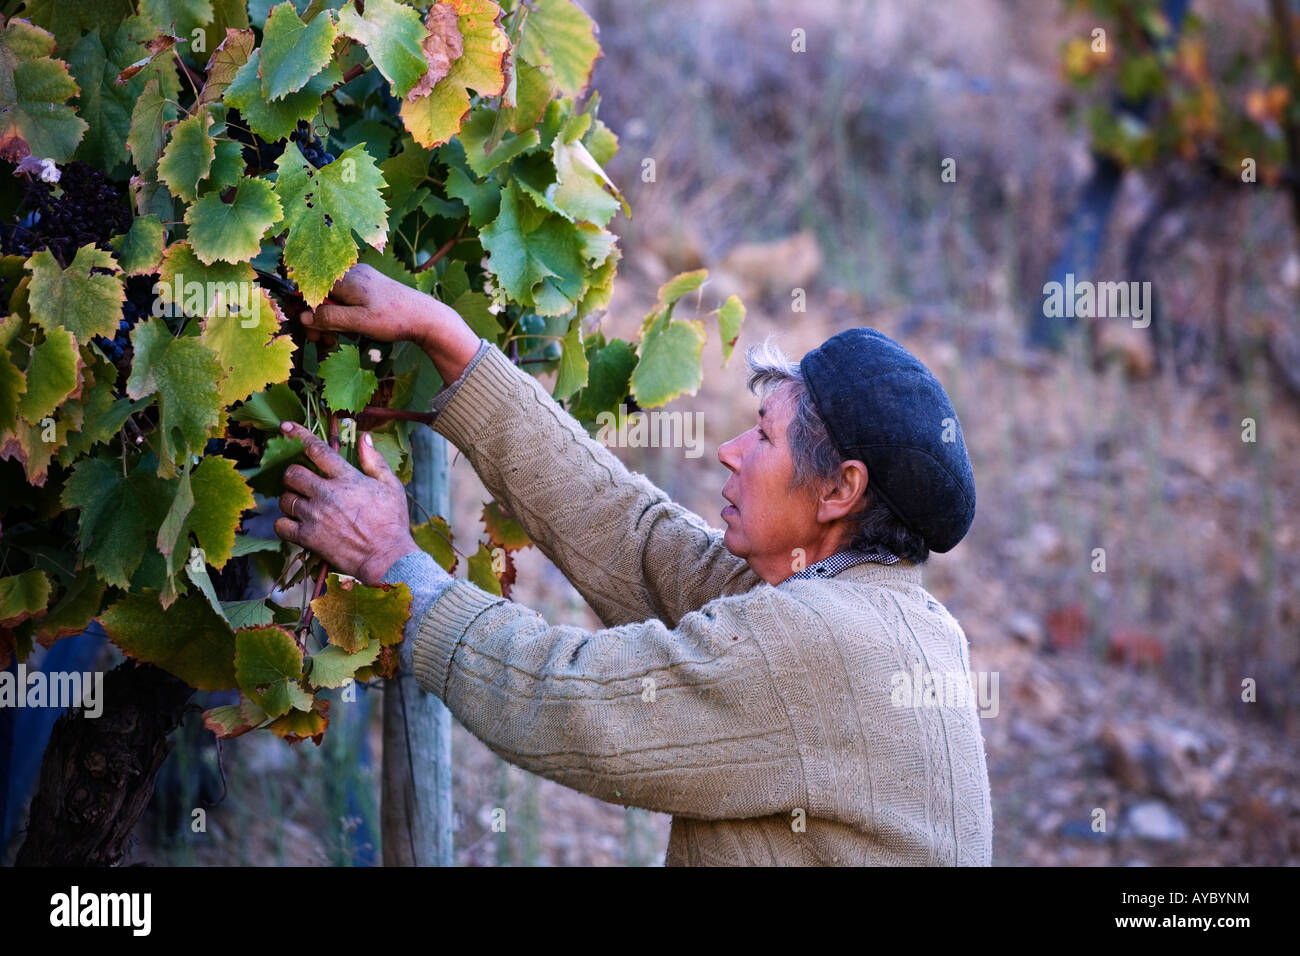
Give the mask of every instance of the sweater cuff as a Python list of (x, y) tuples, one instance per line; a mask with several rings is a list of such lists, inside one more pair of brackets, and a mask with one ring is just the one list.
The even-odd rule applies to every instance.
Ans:
[(485, 339), (481, 339), (479, 348), (455, 382), (446, 385), (435, 394), (430, 404), (430, 408), (436, 418), (483, 357), (485, 350), (493, 348), (492, 344)]
[(406, 583), (412, 594), (409, 617), (404, 630), (404, 638), (398, 654), (404, 672), (410, 672), (412, 652), (416, 639), (420, 621), (437, 598), (455, 580), (423, 550), (413, 550), (393, 564), (381, 581), (387, 584)]
[(462, 640), (480, 614), (498, 604), (507, 603), (506, 599), (489, 593), (465, 580), (454, 579), (418, 623), (418, 634), (413, 647), (413, 669), (418, 685), (446, 701), (452, 659)]

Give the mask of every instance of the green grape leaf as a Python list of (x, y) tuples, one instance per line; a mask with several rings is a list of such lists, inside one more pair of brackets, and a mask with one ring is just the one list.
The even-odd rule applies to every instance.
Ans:
[(26, 377), (24, 372), (20, 370), (12, 363), (6, 350), (0, 348), (0, 436), (17, 427), (19, 399), (26, 390)]
[(417, 11), (394, 0), (366, 0), (364, 15), (358, 15), (351, 6), (344, 6), (339, 13), (339, 32), (363, 44), (378, 70), (389, 82), (394, 96), (400, 99), (407, 95), (429, 68), (422, 45), (428, 34)]
[(638, 404), (646, 409), (660, 406), (685, 393), (694, 394), (702, 381), (702, 353), (706, 337), (702, 322), (697, 320), (681, 321), (664, 319), (652, 323), (644, 331), (638, 347), (639, 361), (631, 377), (631, 392)]
[(227, 105), (237, 108), (251, 130), (269, 142), (285, 138), (293, 131), (300, 120), (309, 120), (320, 110), (322, 97), (343, 78), (342, 72), (336, 64), (331, 64), (315, 76), (300, 90), (275, 101), (268, 101), (263, 97), (258, 76), (261, 52), (254, 49), (224, 92), (224, 101)]
[(45, 573), (39, 570), (31, 570), (20, 574), (0, 578), (0, 627), (11, 628), (28, 619), (43, 616), (46, 612), (50, 594), (50, 582)]
[(552, 396), (558, 401), (565, 400), (587, 384), (589, 370), (581, 334), (580, 321), (575, 317), (571, 322), (561, 344), (562, 349), (559, 369)]
[[(503, 93), (507, 85), (504, 70), (509, 41), (499, 24), (502, 12), (498, 5), (490, 0), (450, 0), (458, 16), (457, 29), (461, 35), (462, 51), (445, 76), (437, 81), (426, 93), (419, 83), (400, 104), (400, 115), (415, 141), (427, 149), (446, 142), (456, 135), (470, 109), (470, 88), (483, 96), (495, 96)], [(426, 50), (431, 72), (438, 65), (437, 60), (446, 55), (444, 46), (434, 44)], [(434, 6), (426, 18), (426, 26), (432, 31), (440, 28), (440, 14)]]
[(320, 12), (308, 25), (301, 20), (291, 4), (281, 3), (273, 8), (265, 24), (260, 52), (262, 61), (259, 71), (262, 98), (272, 102), (304, 88), (310, 79), (322, 71), (330, 62), (336, 29), (332, 13), (328, 10)]
[(79, 37), (103, 29), (107, 32), (113, 32), (124, 19), (132, 16), (135, 11), (135, 0), (99, 0), (95, 3), (69, 3), (64, 0), (26, 0), (22, 13), (24, 18), (52, 33), (60, 50), (70, 49)]
[(82, 383), (82, 362), (74, 337), (70, 331), (60, 328), (53, 328), (46, 332), (45, 339), (34, 348), (26, 373), (27, 391), (18, 399), (17, 414), (31, 424), (37, 424), (50, 415), (68, 398), (78, 393)]
[(452, 532), (446, 520), (436, 514), (428, 521), (422, 524), (412, 526), (411, 533), (416, 544), (427, 553), (449, 574), (455, 570), (458, 560), (452, 545)]
[(523, 34), (519, 42), (518, 56), (528, 63), (548, 67), (561, 91), (568, 96), (578, 98), (588, 86), (596, 59), (602, 54), (595, 36), (595, 24), (583, 10), (569, 0), (536, 0), (523, 27)]
[(467, 579), (488, 593), (498, 596), (502, 596), (501, 584), (493, 568), (492, 559), (492, 552), (486, 544), (480, 544), (478, 550), (467, 559)]
[(255, 504), (251, 490), (236, 470), (233, 462), (223, 457), (208, 456), (203, 458), (190, 475), (183, 473), (172, 508), (158, 533), (157, 547), (164, 556), (172, 558), (171, 567), (178, 569), (180, 564), (188, 560), (190, 554), (188, 542), (192, 534), (196, 538), (206, 563), (220, 570), (231, 557), (237, 529), (243, 512), (253, 508)]
[(89, 126), (65, 102), (80, 91), (64, 62), (51, 58), (56, 42), (50, 33), (20, 18), (11, 18), (0, 32), (0, 157), (15, 163), (29, 154), (63, 163), (71, 157)]
[(188, 202), (193, 202), (197, 197), (197, 186), (208, 174), (215, 156), (215, 143), (208, 131), (214, 118), (206, 111), (202, 111), (181, 121), (172, 129), (170, 139), (159, 162), (158, 169), (159, 179), (166, 184), (173, 195)]
[(303, 157), (295, 144), (288, 143), (278, 163), (277, 195), (283, 205), (288, 234), (284, 249), (285, 264), (308, 304), (313, 307), (322, 302), (337, 280), (358, 260), (357, 246), (352, 235), (354, 230), (363, 241), (382, 251), (386, 243), (387, 206), (381, 194), (384, 183), (378, 168), (361, 143), (351, 148), (327, 165), (315, 170)]
[(159, 457), (159, 476), (170, 477), (175, 474), (174, 458), (182, 448), (202, 448), (209, 434), (218, 424), (222, 407), (218, 385), (221, 378), (221, 370), (214, 352), (195, 338), (186, 336), (174, 339), (164, 319), (156, 318), (137, 323), (130, 335), (135, 354), (127, 385), (127, 395), (136, 400), (155, 393), (159, 394), (160, 420), (155, 435)]
[(558, 136), (553, 143), (557, 181), (551, 198), (555, 205), (575, 218), (605, 227), (620, 206), (630, 219), (631, 212), (624, 197), (580, 141), (566, 143)]
[(491, 301), (487, 295), (479, 292), (468, 291), (461, 295), (451, 304), (453, 308), (478, 336), (494, 342), (501, 336), (502, 328), (496, 314), (490, 311)]
[(454, 166), (448, 171), (445, 187), (449, 196), (464, 203), (469, 213), (470, 224), (476, 228), (481, 227), (496, 218), (500, 210), (501, 186), (493, 180), (478, 184), (467, 171)]
[(597, 118), (583, 139), (594, 160), (603, 167), (613, 159), (618, 150), (618, 137), (608, 126)]
[(241, 401), (270, 384), (286, 382), (292, 369), (292, 357), (295, 346), (289, 335), (276, 335), (284, 318), (269, 295), (261, 287), (245, 287), (243, 291), (251, 311), (209, 316), (204, 320), (201, 341), (215, 352), (224, 375), (219, 387), (222, 405), (228, 405)]
[(270, 551), (278, 551), (282, 546), (282, 542), (278, 539), (265, 539), (255, 538), (248, 535), (236, 535), (235, 542), (231, 552), (231, 557), (239, 557), (254, 553)]
[(581, 254), (578, 235), (572, 223), (539, 208), (512, 183), (503, 191), (500, 213), (496, 220), (481, 230), (480, 241), (489, 255), (489, 266), (499, 281), (500, 286), (512, 299), (532, 308), (540, 315), (562, 315), (573, 307), (583, 290), (585, 269)]
[(117, 331), (125, 295), (122, 283), (116, 275), (92, 274), (91, 269), (98, 268), (117, 273), (121, 268), (110, 252), (88, 244), (79, 248), (68, 268), (64, 271), (48, 250), (39, 250), (28, 262), (32, 275), (29, 291), (29, 306), (33, 320), (49, 333), (60, 327), (72, 332), (79, 344), (88, 344), (93, 336), (113, 337)]
[(164, 229), (157, 215), (135, 217), (129, 230), (113, 240), (112, 245), (118, 253), (118, 264), (125, 275), (148, 275), (156, 271), (162, 256), (165, 243)]
[(302, 690), (298, 683), (302, 672), (303, 656), (292, 635), (280, 627), (271, 626), (242, 630), (236, 633), (235, 671), (238, 687), (270, 717), (280, 717), (292, 708), (310, 710), (312, 697)]
[(84, 410), (84, 420), (74, 433), (69, 434), (67, 445), (59, 451), (59, 461), (66, 467), (97, 444), (107, 441), (114, 437), (131, 414), (148, 404), (148, 400), (134, 402), (127, 398), (116, 398), (117, 369), (105, 358), (98, 358), (82, 373), (85, 379), (80, 404)]
[(329, 701), (316, 699), (309, 713), (295, 708), (281, 717), (277, 718), (267, 725), (266, 729), (294, 744), (310, 737), (318, 745), (328, 725)]
[(132, 109), (129, 132), (125, 143), (138, 169), (143, 173), (149, 173), (159, 161), (167, 140), (166, 125), (176, 118), (176, 104), (164, 94), (158, 78), (148, 80)]
[(157, 591), (145, 590), (138, 594), (127, 594), (100, 615), (100, 620), (111, 641), (130, 657), (153, 664), (179, 677), (199, 690), (228, 690), (236, 687), (235, 660), (237, 639), (231, 629), (200, 595), (182, 597), (167, 609), (162, 608)]
[(530, 63), (518, 56), (516, 47), (511, 74), (511, 82), (515, 90), (514, 106), (507, 101), (501, 111), (502, 117), (507, 128), (516, 133), (521, 133), (536, 126), (540, 121), (555, 92), (554, 74), (549, 66)]
[(724, 368), (729, 361), (740, 332), (746, 313), (746, 309), (738, 296), (733, 294), (725, 300), (718, 313), (718, 318)]
[(116, 587), (127, 588), (142, 559), (148, 543), (174, 496), (167, 483), (152, 473), (145, 460), (141, 460), (127, 478), (122, 477), (120, 463), (112, 459), (87, 458), (77, 462), (60, 498), (65, 509), (79, 509), (79, 540), (87, 565), (94, 568), (105, 582)]
[(372, 370), (361, 368), (359, 349), (355, 346), (345, 342), (320, 365), (320, 377), (323, 384), (322, 395), (331, 409), (335, 411), (359, 412), (363, 410), (378, 386), (378, 378)]
[(280, 202), (271, 184), (260, 178), (244, 178), (239, 183), (232, 201), (227, 205), (216, 192), (207, 193), (186, 210), (185, 221), (189, 228), (189, 240), (194, 252), (203, 263), (210, 264), (218, 260), (233, 263), (249, 260), (260, 251), (262, 237), (268, 228), (284, 219)]
[(198, 101), (198, 105), (221, 101), (226, 89), (230, 86), (239, 70), (247, 63), (256, 44), (253, 29), (228, 27), (222, 40), (213, 52), (206, 66), (206, 79)]
[(233, 420), (249, 424), (263, 431), (279, 434), (280, 426), (283, 421), (305, 422), (305, 410), (300, 399), (287, 384), (277, 384), (252, 396), (230, 415)]
[(606, 344), (600, 335), (587, 339), (589, 369), (587, 386), (575, 395), (570, 405), (570, 413), (580, 421), (594, 421), (600, 412), (617, 411), (617, 406), (628, 395), (631, 375), (637, 363), (637, 357), (631, 345), (624, 340), (615, 339)]
[(520, 523), (512, 516), (508, 518), (499, 501), (494, 501), (485, 504), (481, 517), (491, 545), (495, 547), (500, 547), (507, 551), (517, 551), (531, 546), (532, 542)]
[(372, 638), (361, 651), (350, 653), (341, 647), (330, 645), (311, 657), (311, 669), (307, 679), (310, 685), (315, 688), (339, 688), (354, 679), (357, 671), (374, 663), (382, 648), (380, 641)]
[(273, 624), (274, 616), (272, 611), (263, 600), (251, 599), (241, 601), (221, 602), (221, 606), (223, 615), (234, 629), (238, 630), (243, 628), (267, 626)]
[(100, 610), (105, 586), (92, 569), (83, 569), (71, 582), (57, 604), (35, 625), (34, 636), (42, 646), (48, 647), (64, 637), (82, 633)]
[(467, 163), (476, 176), (483, 178), (504, 163), (539, 144), (540, 140), (536, 129), (529, 129), (522, 134), (503, 137), (490, 152), (487, 148), (498, 112), (484, 105), (472, 110), (460, 131), (459, 138), (464, 149)]
[(227, 739), (237, 737), (257, 728), (267, 719), (267, 715), (255, 704), (241, 695), (240, 703), (235, 705), (224, 705), (209, 709), (202, 714), (205, 728), (211, 730), (218, 738)]
[(216, 143), (213, 163), (207, 176), (199, 185), (198, 191), (201, 196), (210, 191), (219, 190), (236, 185), (244, 173), (245, 167), (241, 144), (234, 141), (222, 141)]
[(659, 306), (669, 306), (674, 304), (686, 295), (701, 288), (707, 278), (707, 268), (693, 271), (682, 273), (660, 286), (657, 295)]
[(411, 593), (406, 584), (386, 584), (370, 587), (332, 573), (328, 577), (326, 593), (311, 602), (311, 607), (327, 633), (329, 643), (341, 647), (349, 653), (358, 653), (373, 639), (384, 645), (396, 644), (403, 639), (405, 626), (410, 614)]
[(20, 419), (14, 430), (7, 435), (0, 436), (4, 440), (0, 445), (0, 459), (11, 458), (21, 462), (26, 472), (28, 484), (34, 487), (43, 487), (47, 478), (48, 465), (56, 454), (65, 446), (69, 435), (81, 428), (84, 415), (84, 407), (79, 401), (70, 401), (60, 407), (55, 418), (48, 418), (32, 423)]
[(303, 443), (298, 439), (291, 439), (278, 435), (268, 438), (265, 451), (258, 466), (244, 474), (255, 493), (277, 497), (283, 493), (283, 473), (288, 466), (295, 463), (307, 465), (309, 463), (303, 451)]
[(173, 32), (184, 37), (190, 36), (195, 29), (209, 23), (213, 17), (213, 0), (140, 0), (140, 12), (156, 29), (169, 33)]

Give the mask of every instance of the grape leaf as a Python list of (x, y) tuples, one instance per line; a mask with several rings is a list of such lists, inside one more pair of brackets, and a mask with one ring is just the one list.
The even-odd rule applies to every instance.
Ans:
[(302, 670), (302, 652), (290, 634), (280, 627), (270, 626), (242, 630), (236, 633), (235, 673), (238, 687), (270, 717), (281, 717), (293, 707), (305, 711), (311, 708), (312, 698), (298, 684)]
[(221, 190), (227, 187), (236, 185), (246, 169), (241, 144), (233, 141), (216, 142), (214, 159), (207, 177), (199, 184), (198, 193), (203, 195), (210, 191)]
[(68, 586), (57, 604), (39, 621), (34, 630), (34, 636), (41, 645), (48, 648), (59, 639), (83, 632), (101, 607), (105, 586), (92, 569), (82, 569)]
[(195, 29), (209, 23), (213, 17), (213, 0), (140, 0), (140, 12), (156, 29), (186, 37), (190, 36)]
[(251, 491), (230, 460), (219, 456), (206, 456), (190, 474), (183, 471), (172, 506), (159, 531), (156, 542), (159, 552), (169, 559), (169, 567), (173, 573), (190, 557), (189, 536), (194, 536), (207, 564), (219, 569), (230, 559), (242, 512), (254, 508), (255, 502)]
[(657, 295), (659, 306), (673, 305), (684, 296), (701, 288), (707, 277), (707, 268), (688, 272), (682, 273), (660, 286)]
[(20, 397), (26, 390), (26, 377), (24, 372), (20, 370), (12, 363), (6, 350), (0, 348), (0, 436), (16, 427), (18, 420), (18, 405)]
[(624, 197), (580, 141), (566, 143), (558, 135), (553, 144), (557, 180), (552, 199), (556, 206), (576, 218), (604, 227), (620, 207), (629, 218), (631, 213)]
[(256, 286), (244, 286), (244, 291), (252, 311), (248, 314), (238, 313), (211, 315), (204, 320), (201, 341), (215, 352), (224, 374), (219, 386), (221, 403), (226, 406), (243, 400), (269, 384), (287, 381), (292, 369), (292, 357), (295, 346), (289, 335), (276, 335), (284, 317), (266, 291)]
[(20, 574), (0, 578), (0, 627), (9, 628), (33, 617), (39, 617), (45, 614), (50, 593), (49, 579), (43, 571), (31, 570)]
[(107, 359), (99, 357), (83, 371), (83, 391), (79, 403), (84, 411), (84, 419), (75, 432), (69, 434), (66, 446), (59, 451), (59, 461), (66, 467), (95, 445), (107, 441), (116, 435), (128, 417), (140, 408), (148, 404), (148, 399), (134, 402), (127, 398), (117, 398), (116, 390), (117, 369)]
[(470, 225), (478, 228), (490, 222), (497, 217), (500, 208), (501, 186), (493, 180), (478, 184), (469, 172), (454, 166), (448, 172), (445, 187), (449, 196), (464, 203), (469, 213)]
[(213, 52), (206, 66), (206, 79), (198, 101), (198, 105), (220, 101), (239, 70), (248, 61), (256, 43), (253, 30), (246, 28), (227, 28), (223, 39)]
[(275, 190), (283, 207), (288, 233), (284, 248), (284, 259), (292, 278), (311, 307), (318, 305), (340, 277), (357, 261), (357, 246), (352, 234), (355, 230), (362, 240), (382, 251), (386, 243), (387, 206), (381, 194), (384, 179), (361, 143), (351, 148), (329, 164), (316, 170), (306, 161), (295, 144), (288, 143), (279, 161)]
[(303, 451), (303, 444), (301, 440), (275, 435), (267, 440), (266, 448), (258, 466), (244, 474), (254, 491), (265, 496), (279, 496), (283, 491), (283, 472), (290, 465), (296, 463), (305, 465), (309, 463)]
[(188, 202), (193, 202), (197, 197), (197, 186), (208, 174), (215, 156), (215, 144), (208, 132), (214, 118), (205, 110), (183, 120), (172, 129), (170, 139), (159, 162), (158, 173), (159, 179), (166, 184), (173, 195)]
[(459, 24), (459, 17), (456, 7), (448, 3), (435, 3), (430, 6), (425, 22), (421, 28), (422, 37), (419, 49), (424, 70), (418, 78), (418, 82), (405, 95), (408, 100), (429, 94), (436, 84), (450, 72), (452, 65), (464, 52), (464, 43)]
[(345, 342), (320, 365), (320, 376), (323, 383), (322, 394), (329, 407), (335, 411), (361, 412), (378, 386), (378, 379), (373, 371), (361, 368), (359, 349), (355, 346)]
[(258, 74), (260, 63), (260, 50), (253, 50), (224, 92), (224, 103), (238, 109), (251, 130), (267, 141), (275, 141), (287, 137), (301, 120), (311, 119), (320, 109), (322, 97), (343, 78), (342, 72), (336, 64), (331, 64), (315, 76), (300, 90), (275, 101), (268, 101), (262, 95)]
[(541, 210), (512, 181), (502, 193), (501, 209), (497, 219), (480, 231), (480, 241), (489, 255), (488, 265), (499, 281), (500, 286), (511, 298), (543, 315), (562, 315), (573, 307), (583, 290), (585, 269), (580, 250), (578, 235), (573, 225), (560, 216)]
[(132, 576), (139, 566), (148, 543), (174, 496), (167, 483), (153, 474), (147, 459), (142, 459), (128, 477), (122, 477), (119, 463), (111, 459), (87, 458), (77, 462), (60, 498), (65, 509), (79, 509), (79, 538), (86, 564), (95, 569), (107, 584), (124, 588), (129, 587)]
[(372, 638), (384, 645), (396, 644), (403, 639), (405, 624), (410, 614), (411, 592), (406, 584), (370, 586), (330, 573), (326, 593), (311, 602), (311, 607), (327, 633), (329, 643), (341, 647), (350, 654), (360, 652)]
[(118, 264), (125, 275), (146, 275), (155, 272), (161, 259), (165, 243), (164, 229), (157, 215), (147, 215), (135, 218), (127, 232), (115, 238), (112, 244), (118, 255)]
[(442, 568), (450, 573), (455, 570), (458, 560), (452, 545), (452, 532), (446, 520), (436, 515), (423, 524), (411, 526), (411, 534), (416, 544), (433, 558)]
[(746, 309), (738, 296), (733, 294), (725, 300), (718, 313), (719, 330), (721, 338), (723, 361), (724, 368), (731, 356), (746, 314)]
[(28, 154), (63, 162), (71, 157), (89, 126), (65, 102), (80, 91), (64, 62), (51, 58), (56, 43), (50, 33), (20, 18), (11, 18), (0, 33), (0, 157), (15, 163)]
[(267, 724), (267, 729), (292, 743), (300, 742), (310, 737), (318, 746), (328, 725), (329, 701), (316, 699), (310, 712), (295, 709)]
[(487, 148), (497, 116), (497, 111), (485, 106), (481, 106), (472, 110), (459, 132), (459, 139), (464, 149), (467, 163), (476, 176), (483, 178), (504, 163), (539, 144), (540, 140), (536, 129), (530, 129), (521, 134), (503, 137), (489, 152)]
[(218, 385), (221, 378), (221, 369), (212, 350), (194, 338), (186, 336), (174, 338), (161, 317), (137, 323), (131, 334), (134, 356), (131, 373), (127, 383), (127, 395), (136, 400), (155, 393), (159, 394), (160, 420), (155, 435), (158, 445), (160, 477), (172, 477), (175, 473), (175, 458), (179, 450), (175, 435), (179, 434), (181, 447), (200, 448), (205, 444), (208, 434), (218, 423), (222, 406)]
[(203, 713), (204, 726), (215, 734), (218, 738), (227, 739), (237, 737), (259, 727), (267, 718), (266, 714), (256, 705), (241, 695), (240, 703), (235, 705), (224, 705), (209, 709)]
[(283, 219), (281, 205), (271, 184), (261, 178), (245, 178), (240, 181), (230, 204), (224, 203), (217, 192), (209, 192), (188, 208), (184, 220), (190, 228), (189, 240), (194, 252), (203, 263), (210, 264), (218, 260), (233, 263), (249, 260), (260, 252), (262, 236), (270, 227)]
[(330, 62), (336, 29), (332, 13), (327, 10), (320, 13), (308, 24), (301, 20), (291, 4), (281, 3), (272, 9), (263, 29), (263, 39), (260, 49), (262, 62), (258, 72), (261, 79), (261, 94), (265, 100), (274, 101), (302, 89), (312, 77), (321, 72)]
[(523, 34), (519, 42), (518, 54), (526, 63), (549, 68), (562, 93), (578, 98), (589, 84), (596, 59), (602, 54), (595, 36), (595, 24), (583, 10), (569, 0), (536, 0), (523, 27)]
[(112, 336), (117, 332), (125, 295), (123, 285), (116, 275), (91, 274), (94, 267), (118, 273), (121, 267), (109, 252), (88, 244), (78, 249), (71, 264), (63, 271), (50, 251), (42, 249), (33, 255), (28, 264), (33, 275), (29, 288), (29, 306), (33, 320), (49, 333), (61, 327), (71, 332), (79, 344), (88, 344), (93, 336)]
[(132, 16), (135, 6), (134, 0), (100, 0), (94, 3), (69, 3), (64, 0), (26, 0), (22, 15), (32, 23), (47, 30), (54, 35), (59, 50), (70, 49), (79, 37), (88, 33), (93, 33), (102, 28), (107, 32), (113, 31), (126, 18)]
[(491, 545), (510, 551), (518, 550), (531, 546), (532, 542), (520, 523), (512, 516), (508, 518), (500, 503), (494, 500), (485, 505), (481, 517)]
[[(509, 41), (500, 26), (501, 8), (490, 0), (451, 0), (450, 5), (456, 9), (463, 50), (449, 71), (430, 91), (400, 101), (400, 115), (416, 142), (428, 149), (446, 142), (456, 135), (470, 109), (470, 88), (484, 96), (495, 96), (502, 93), (506, 86), (504, 63)], [(432, 9), (425, 23), (432, 30), (439, 25)]]
[(351, 6), (344, 6), (339, 13), (339, 32), (363, 44), (378, 70), (389, 82), (394, 96), (400, 99), (407, 95), (429, 68), (422, 46), (427, 34), (417, 11), (394, 0), (367, 0), (363, 15), (358, 15)]
[(235, 670), (236, 639), (234, 633), (200, 595), (182, 597), (166, 610), (160, 605), (158, 592), (147, 589), (138, 594), (127, 594), (100, 615), (100, 620), (110, 640), (132, 658), (151, 663), (175, 675), (200, 690), (229, 690), (237, 686)]
[(480, 544), (478, 550), (467, 559), (467, 580), (489, 593), (498, 596), (502, 596), (501, 584), (492, 566), (492, 553), (486, 544)]
[(650, 324), (644, 330), (638, 347), (639, 361), (631, 377), (631, 390), (638, 404), (645, 409), (660, 406), (684, 393), (694, 394), (702, 381), (702, 353), (706, 337), (702, 322), (695, 320), (686, 321), (672, 320), (665, 314), (663, 318)]
[(562, 349), (559, 369), (552, 396), (558, 401), (566, 399), (586, 385), (589, 372), (587, 360), (581, 336), (580, 320), (575, 317), (571, 322), (561, 344)]
[(305, 422), (305, 411), (300, 399), (287, 384), (277, 384), (252, 396), (230, 415), (233, 420), (249, 424), (261, 430), (277, 434), (283, 421)]
[(157, 78), (148, 81), (132, 108), (130, 126), (126, 144), (140, 173), (149, 173), (158, 162), (167, 140), (166, 125), (176, 117), (176, 104), (165, 95)]
[(341, 687), (354, 678), (357, 671), (374, 663), (382, 648), (380, 641), (372, 638), (363, 649), (355, 653), (349, 653), (341, 647), (330, 645), (311, 657), (311, 669), (307, 679), (310, 685), (315, 688), (334, 688)]
[(31, 424), (37, 424), (50, 415), (68, 398), (77, 393), (80, 387), (82, 362), (73, 336), (67, 329), (53, 328), (47, 332), (44, 341), (36, 345), (26, 371), (26, 392), (18, 399), (17, 414)]

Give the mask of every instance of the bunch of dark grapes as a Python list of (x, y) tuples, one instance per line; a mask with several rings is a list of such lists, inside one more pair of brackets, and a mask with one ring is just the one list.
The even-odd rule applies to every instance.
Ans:
[(336, 158), (333, 154), (325, 151), (320, 140), (314, 133), (308, 121), (299, 121), (297, 127), (290, 135), (289, 139), (297, 144), (304, 157), (316, 168), (333, 162)]
[(154, 298), (153, 290), (157, 275), (131, 275), (124, 280), (126, 297), (123, 306), (123, 316), (119, 321), (119, 326), (113, 338), (97, 337), (92, 340), (119, 369), (123, 374), (129, 374), (131, 354), (130, 333), (137, 322), (148, 318), (152, 313)]
[(285, 149), (283, 141), (268, 143), (250, 130), (238, 110), (232, 108), (227, 115), (227, 131), (233, 140), (242, 144), (241, 154), (247, 166), (251, 167), (256, 171), (268, 171), (274, 169), (276, 162)]
[(100, 170), (82, 162), (70, 162), (62, 167), (59, 184), (61, 195), (54, 197), (54, 185), (35, 177), (29, 179), (17, 211), (26, 213), (16, 226), (6, 228), (0, 236), (0, 246), (5, 253), (27, 256), (40, 249), (47, 248), (63, 263), (70, 262), (79, 247), (90, 244), (109, 251), (109, 237), (129, 230), (133, 218), (130, 206), (120, 190)]

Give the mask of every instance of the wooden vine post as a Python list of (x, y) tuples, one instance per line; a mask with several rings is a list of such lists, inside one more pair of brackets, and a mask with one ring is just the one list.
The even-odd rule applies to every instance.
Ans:
[[(450, 866), (453, 862), (451, 770), (451, 713), (435, 695), (423, 691), (410, 673), (402, 673), (384, 684), (381, 813), (383, 863), (387, 866)], [(446, 441), (425, 425), (412, 430), (413, 477), (410, 485), (412, 522), (422, 522), (432, 515), (449, 514), (448, 450)]]

